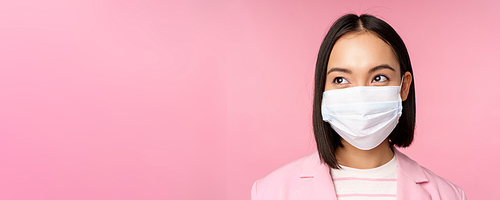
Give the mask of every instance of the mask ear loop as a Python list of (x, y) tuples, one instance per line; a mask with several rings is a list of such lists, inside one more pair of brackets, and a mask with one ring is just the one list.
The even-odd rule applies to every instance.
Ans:
[(401, 79), (400, 87), (402, 88), (402, 87), (404, 80), (404, 74)]
[(401, 82), (399, 88), (400, 86), (399, 94), (403, 93), (402, 92), (402, 87), (404, 80), (404, 74), (401, 79)]

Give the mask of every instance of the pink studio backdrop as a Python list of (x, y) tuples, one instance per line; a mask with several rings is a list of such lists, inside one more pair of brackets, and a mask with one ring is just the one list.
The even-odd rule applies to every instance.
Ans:
[(335, 19), (348, 12), (373, 14), (385, 20), (397, 30), (407, 45), (414, 66), (417, 100), (417, 130), (414, 144), (403, 151), (421, 164), (464, 188), (469, 199), (493, 199), (500, 196), (498, 187), (500, 156), (500, 138), (497, 126), (500, 118), (499, 64), (500, 40), (500, 3), (496, 0), (471, 2), (443, 1), (282, 1), (139, 1), (55, 0), (43, 1), (22, 0), (1, 2), (0, 11), (0, 199), (248, 199), (253, 182), (285, 164), (316, 150), (310, 121), (315, 59), (321, 42), (328, 28)]

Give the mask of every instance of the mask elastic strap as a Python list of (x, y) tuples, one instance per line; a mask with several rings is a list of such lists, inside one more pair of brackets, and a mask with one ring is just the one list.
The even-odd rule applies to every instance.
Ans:
[(404, 74), (401, 79), (400, 87), (402, 87), (402, 85), (404, 81)]

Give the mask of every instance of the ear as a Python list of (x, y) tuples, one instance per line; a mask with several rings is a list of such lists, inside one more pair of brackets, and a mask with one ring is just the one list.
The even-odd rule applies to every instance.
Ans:
[(409, 91), (412, 81), (412, 77), (411, 73), (407, 71), (404, 75), (403, 78), (403, 83), (401, 87), (401, 93), (400, 91), (402, 101), (406, 101), (407, 97), (408, 97)]

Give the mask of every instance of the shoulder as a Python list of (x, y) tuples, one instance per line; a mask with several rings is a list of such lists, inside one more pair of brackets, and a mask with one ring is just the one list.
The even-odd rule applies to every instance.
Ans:
[(308, 165), (313, 165), (319, 160), (319, 156), (316, 151), (314, 153), (291, 162), (277, 169), (266, 176), (256, 181), (252, 187), (252, 199), (259, 199), (258, 196), (264, 196), (270, 199), (276, 199), (291, 190), (297, 187), (300, 181), (300, 177), (302, 176), (303, 169), (308, 167)]

